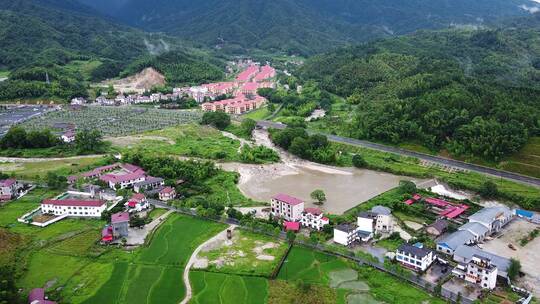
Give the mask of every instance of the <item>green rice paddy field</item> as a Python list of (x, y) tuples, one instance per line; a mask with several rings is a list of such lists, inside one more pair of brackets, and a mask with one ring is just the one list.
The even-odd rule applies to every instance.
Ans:
[(227, 304), (251, 304), (266, 303), (268, 296), (268, 282), (267, 278), (234, 275), (199, 271), (192, 271), (190, 274), (190, 279), (193, 289), (194, 294), (191, 303), (196, 304), (212, 304), (216, 303)]

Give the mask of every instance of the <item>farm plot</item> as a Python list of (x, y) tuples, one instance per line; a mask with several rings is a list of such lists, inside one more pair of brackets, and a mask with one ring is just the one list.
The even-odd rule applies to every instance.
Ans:
[(223, 230), (227, 226), (172, 213), (156, 232), (150, 242), (149, 246), (136, 251), (134, 257), (129, 265), (123, 262), (115, 263), (111, 275), (91, 297), (83, 303), (99, 303), (103, 304), (114, 303), (160, 303), (179, 303), (185, 294), (185, 289), (182, 276), (185, 265), (195, 248), (206, 239)]
[(120, 136), (140, 133), (145, 131), (165, 128), (170, 126), (188, 123), (200, 120), (201, 114), (195, 111), (168, 110), (134, 107), (107, 107), (89, 106), (76, 110), (66, 109), (59, 111), (48, 113), (45, 115), (28, 120), (22, 126), (32, 129), (55, 128), (60, 125), (73, 124), (79, 129), (99, 129), (104, 136)]
[(235, 274), (246, 274), (260, 276), (269, 276), (281, 260), (287, 249), (287, 244), (269, 237), (242, 230), (235, 230), (231, 241), (225, 238), (218, 240), (213, 244), (209, 244), (199, 255), (199, 260), (197, 264), (212, 271)]
[(193, 297), (190, 303), (197, 304), (212, 304), (216, 303), (227, 304), (251, 304), (266, 303), (268, 296), (268, 282), (266, 278), (242, 276), (227, 274), (216, 273), (197, 271), (190, 271), (190, 280), (193, 287)]
[(35, 180), (37, 178), (43, 178), (49, 172), (53, 171), (59, 174), (67, 175), (85, 168), (89, 166), (93, 166), (100, 163), (104, 158), (101, 156), (85, 156), (83, 157), (78, 157), (52, 160), (38, 159), (35, 161), (20, 161), (0, 163), (0, 171), (6, 173), (12, 174), (19, 178)]

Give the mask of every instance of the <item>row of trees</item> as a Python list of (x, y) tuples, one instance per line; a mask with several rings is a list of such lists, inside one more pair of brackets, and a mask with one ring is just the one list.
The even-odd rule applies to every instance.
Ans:
[(282, 130), (272, 129), (270, 134), (272, 140), (276, 145), (301, 158), (325, 164), (335, 164), (337, 160), (337, 153), (331, 146), (326, 136), (318, 134), (312, 135), (310, 136), (304, 128), (289, 127)]

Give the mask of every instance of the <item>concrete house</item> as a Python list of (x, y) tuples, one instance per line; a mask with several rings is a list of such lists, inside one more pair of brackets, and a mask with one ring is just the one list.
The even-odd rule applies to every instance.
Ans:
[(174, 188), (170, 187), (164, 187), (159, 193), (159, 199), (163, 201), (168, 201), (174, 199), (176, 196), (176, 192)]
[(396, 251), (396, 260), (406, 267), (414, 270), (423, 272), (431, 265), (436, 258), (436, 256), (433, 251), (423, 248), (423, 244), (417, 244), (413, 245), (405, 243), (401, 245)]
[(426, 227), (426, 232), (431, 235), (435, 236), (439, 236), (443, 234), (447, 230), (448, 226), (448, 221), (444, 219), (437, 219), (434, 223)]
[(276, 194), (271, 200), (271, 214), (275, 217), (280, 217), (287, 221), (294, 221), (292, 222), (300, 221), (302, 217), (302, 213), (304, 212), (304, 202), (297, 198), (290, 196), (286, 194)]
[(45, 214), (62, 215), (66, 214), (66, 215), (74, 217), (100, 217), (106, 208), (106, 202), (102, 200), (98, 200), (90, 199), (92, 200), (74, 199), (47, 199), (42, 201), (41, 206), (41, 212)]
[(333, 240), (334, 242), (345, 246), (349, 246), (353, 244), (357, 239), (358, 241), (358, 228), (359, 227), (354, 224), (346, 223), (335, 226)]
[(164, 185), (164, 179), (162, 178), (150, 176), (146, 177), (145, 181), (139, 182), (135, 184), (134, 185), (134, 191), (138, 193), (145, 192), (145, 191), (154, 189)]
[(129, 236), (128, 235), (128, 231), (130, 216), (128, 212), (119, 212), (121, 213), (116, 213), (112, 215), (111, 216), (111, 224), (113, 236), (116, 239)]
[(469, 245), (475, 243), (475, 235), (467, 230), (459, 230), (445, 237), (437, 242), (437, 251), (450, 255), (453, 255), (455, 250), (462, 245)]
[(470, 260), (466, 263), (459, 263), (452, 271), (453, 274), (462, 279), (466, 281), (477, 285), (484, 289), (494, 289), (496, 285), (498, 270), (497, 266), (492, 263), (490, 257), (485, 257), (481, 255), (474, 254)]
[(477, 222), (468, 222), (457, 229), (460, 230), (469, 231), (470, 233), (474, 235), (474, 241), (475, 243), (483, 241), (488, 234), (489, 233), (489, 229), (485, 226)]
[(316, 208), (305, 208), (305, 209), (302, 213), (302, 215), (300, 221), (301, 225), (305, 227), (311, 228), (317, 230), (321, 230), (324, 226), (329, 224), (329, 219), (326, 217), (324, 217), (323, 213), (320, 209)]
[(380, 233), (392, 233), (394, 229), (394, 220), (391, 214), (391, 209), (388, 208), (383, 206), (377, 205), (379, 206), (374, 206), (371, 210), (372, 213), (376, 214), (375, 223), (375, 232)]
[(20, 183), (15, 179), (9, 178), (11, 179), (0, 180), (0, 202), (3, 201), (7, 201), (17, 197), (19, 189), (22, 188), (22, 184)]
[(503, 278), (507, 278), (508, 276), (507, 270), (510, 264), (510, 260), (506, 258), (497, 255), (483, 250), (476, 247), (462, 245), (456, 248), (453, 258), (454, 261), (459, 263), (466, 264), (473, 260), (474, 256), (477, 256), (489, 259), (491, 264), (497, 267), (497, 276)]
[(129, 200), (125, 205), (127, 208), (129, 212), (139, 212), (149, 208), (149, 204), (147, 199), (145, 195), (141, 193), (135, 193)]

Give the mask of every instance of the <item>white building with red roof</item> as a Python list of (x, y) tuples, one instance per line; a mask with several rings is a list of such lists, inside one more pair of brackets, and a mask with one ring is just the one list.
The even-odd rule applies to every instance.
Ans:
[(145, 195), (141, 193), (135, 193), (125, 204), (125, 205), (129, 212), (139, 212), (145, 210), (149, 208), (149, 204), (147, 199)]
[(255, 76), (253, 80), (257, 82), (263, 81), (271, 78), (275, 77), (276, 73), (276, 70), (272, 67), (268, 65), (264, 65), (266, 66), (261, 67), (260, 72)]
[(116, 189), (118, 186), (122, 189), (130, 187), (137, 183), (142, 182), (146, 180), (146, 175), (145, 171), (141, 168), (137, 166), (129, 164), (119, 164), (119, 169), (117, 166), (114, 171), (100, 176), (100, 180), (107, 183), (111, 189)]
[(163, 201), (168, 201), (174, 199), (176, 196), (176, 192), (174, 188), (170, 187), (164, 187), (159, 193), (159, 199)]
[(71, 143), (74, 142), (76, 138), (76, 134), (74, 130), (68, 130), (62, 134), (60, 138), (63, 142), (67, 143)]
[(292, 222), (300, 221), (302, 217), (302, 213), (304, 210), (304, 202), (300, 199), (282, 193), (274, 196), (271, 200), (271, 214), (276, 217), (280, 217), (287, 221), (294, 221)]
[(236, 79), (239, 82), (248, 82), (252, 80), (259, 72), (259, 66), (255, 65), (252, 65), (250, 66), (239, 74)]
[(301, 225), (305, 227), (311, 228), (317, 230), (321, 230), (324, 226), (329, 224), (329, 220), (328, 218), (324, 216), (323, 212), (318, 208), (305, 208), (303, 212), (302, 211), (302, 216), (300, 220)]
[(23, 186), (15, 179), (9, 178), (11, 179), (0, 180), (0, 201), (6, 201), (11, 200), (11, 199), (16, 197), (18, 193), (18, 190)]
[(105, 201), (101, 200), (89, 199), (47, 199), (42, 201), (41, 206), (41, 212), (44, 214), (48, 214), (60, 216), (61, 215), (66, 215), (74, 217), (101, 217), (101, 215), (105, 210), (107, 205)]

